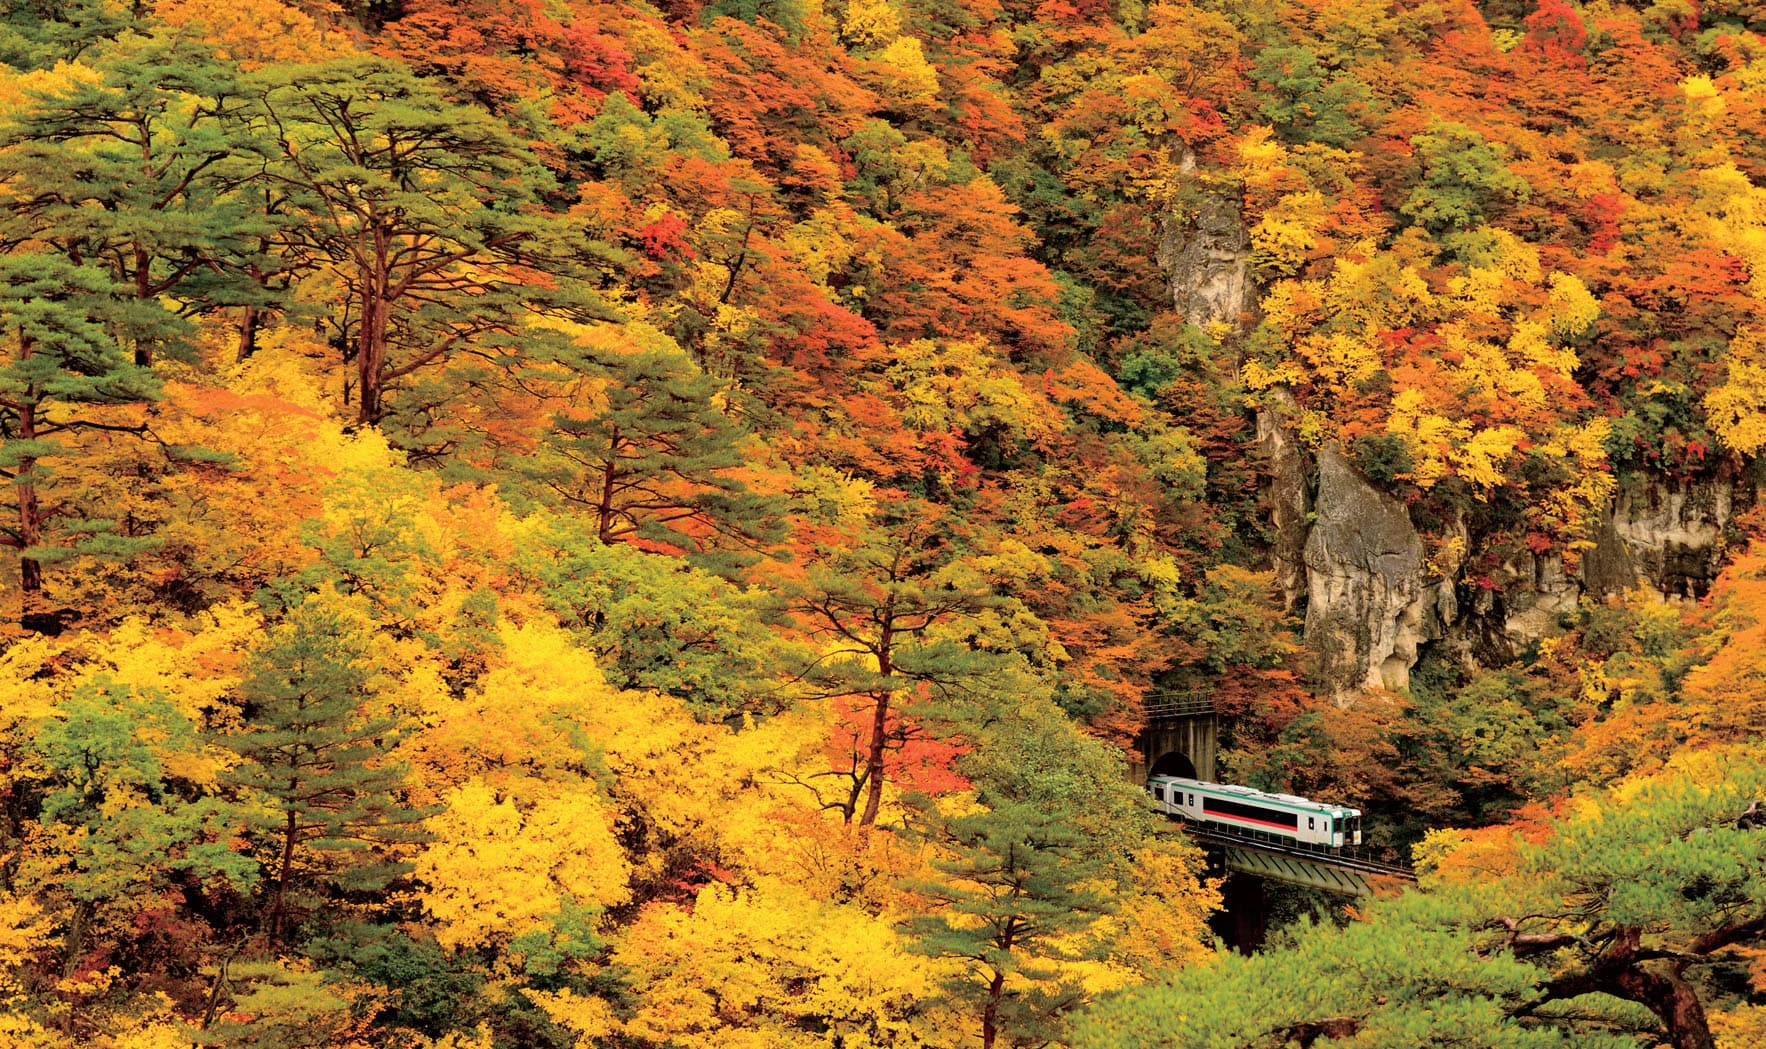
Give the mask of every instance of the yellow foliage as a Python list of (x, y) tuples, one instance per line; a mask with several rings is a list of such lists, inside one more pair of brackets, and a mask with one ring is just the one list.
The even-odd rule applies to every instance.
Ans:
[(1404, 443), (1413, 463), (1409, 476), (1413, 484), (1426, 489), (1450, 474), (1449, 457), (1454, 444), (1465, 439), (1470, 429), (1467, 424), (1449, 419), (1428, 409), (1427, 399), (1421, 390), (1404, 389), (1394, 396), (1386, 432), (1400, 438)]
[[(600, 998), (578, 995), (566, 989), (554, 992), (525, 989), (522, 995), (538, 1006), (554, 1023), (576, 1035), (576, 1045), (585, 1049), (601, 1044), (600, 1039), (619, 1032), (621, 1026), (608, 1003)], [(483, 1029), (480, 1036), (485, 1049), (491, 1049), (492, 1045), (488, 1029)], [(476, 1046), (462, 1046), (461, 1049), (476, 1049)]]
[(62, 94), (81, 84), (96, 84), (102, 81), (102, 74), (88, 65), (77, 62), (58, 61), (52, 68), (21, 71), (0, 63), (0, 116), (6, 116), (17, 110), (33, 94)]
[(502, 944), (538, 926), (567, 898), (580, 906), (610, 907), (628, 900), (627, 863), (613, 832), (613, 821), (593, 783), (523, 782), (505, 794), (475, 778), (445, 797), (447, 810), (428, 822), (435, 839), (418, 858), (415, 873), (425, 886), (422, 895), (425, 910), (437, 920), (436, 939), (449, 948)]
[(0, 1008), (4, 1005), (5, 998), (23, 989), (16, 975), (19, 969), (50, 941), (53, 925), (33, 900), (28, 897), (0, 893)]
[[(1569, 378), (1577, 363), (1577, 356), (1573, 351), (1552, 345), (1546, 338), (1549, 328), (1534, 320), (1519, 320), (1515, 324), (1507, 346), (1509, 358), (1525, 368), (1536, 368), (1554, 372), (1565, 378)], [(1525, 402), (1530, 406), (1544, 405), (1545, 393), (1536, 376), (1526, 371), (1516, 371), (1513, 376), (1524, 376), (1532, 381), (1526, 386), (1530, 396)], [(1510, 387), (1516, 386), (1514, 377), (1505, 376), (1504, 385)]]
[[(454, 1031), (433, 1039), (422, 1039), (412, 1043), (409, 1049), (496, 1049), (494, 1034), (488, 1023), (480, 1022), (473, 1031)], [(527, 991), (523, 995), (531, 998), (543, 992)], [(536, 1001), (543, 1009), (545, 1004)], [(554, 1018), (554, 1022), (565, 1022)], [(593, 1043), (579, 1043), (586, 1045)]]
[(1027, 388), (984, 339), (954, 340), (918, 339), (896, 349), (895, 362), (883, 375), (903, 405), (900, 413), (906, 424), (923, 431), (1004, 429), (1013, 439), (1035, 442), (1048, 439), (1061, 428), (1061, 416), (1045, 397)]
[(1120, 901), (1118, 912), (1102, 921), (1100, 930), (1110, 942), (1110, 959), (1147, 979), (1200, 964), (1211, 956), (1207, 920), (1220, 905), (1221, 897), (1215, 882), (1203, 880), (1204, 869), (1202, 853), (1193, 846), (1174, 839), (1164, 839), (1143, 848), (1135, 855), (1133, 893)]
[(628, 1036), (680, 1045), (686, 1049), (791, 1049), (827, 1046), (832, 1034), (850, 1049), (925, 1046), (955, 1019), (939, 1014), (937, 987), (938, 963), (909, 953), (900, 935), (885, 921), (855, 908), (821, 903), (797, 888), (770, 882), (746, 890), (716, 883), (701, 890), (692, 908), (657, 903), (646, 907), (614, 950), (614, 961), (626, 969), (640, 1008), (624, 1025)]
[(1525, 435), (1519, 428), (1510, 426), (1477, 429), (1452, 454), (1455, 475), (1475, 486), (1490, 489), (1504, 484), (1504, 465)]
[(1266, 190), (1272, 186), (1285, 174), (1290, 162), (1289, 150), (1274, 136), (1273, 129), (1258, 124), (1249, 128), (1241, 135), (1236, 144), (1239, 164), (1235, 172), (1250, 190)]
[(1325, 204), (1323, 195), (1316, 191), (1286, 194), (1274, 206), (1267, 210), (1250, 232), (1252, 246), (1251, 265), (1267, 274), (1291, 275), (1301, 270), (1318, 241), (1318, 228)]
[(1253, 390), (1267, 389), (1275, 386), (1300, 384), (1306, 377), (1299, 363), (1286, 362), (1272, 367), (1253, 358), (1246, 360), (1241, 369), (1240, 378), (1246, 387)]
[[(1725, 251), (1746, 260), (1749, 272), (1748, 291), (1756, 297), (1766, 295), (1766, 191), (1754, 185), (1752, 180), (1719, 150), (1714, 150), (1710, 165), (1695, 172), (1693, 180), (1693, 198), (1688, 218), (1695, 227), (1701, 225), (1708, 237)], [(1713, 141), (1720, 141), (1719, 135), (1711, 135)]]
[(780, 243), (787, 253), (798, 261), (809, 279), (826, 289), (830, 275), (845, 269), (852, 260), (854, 249), (848, 234), (852, 226), (853, 219), (849, 209), (843, 206), (831, 206), (816, 210), (807, 218), (789, 228), (780, 239)]
[(1298, 355), (1310, 366), (1312, 373), (1333, 384), (1349, 385), (1366, 381), (1381, 369), (1381, 360), (1378, 351), (1369, 338), (1373, 331), (1354, 333), (1337, 331), (1321, 335), (1309, 335), (1298, 341), (1295, 347)]
[(0, 729), (10, 741), (24, 738), (20, 726), (49, 716), (55, 708), (58, 691), (43, 671), (52, 663), (60, 660), (67, 648), (66, 641), (32, 634), (12, 642), (0, 655)]
[(1548, 318), (1552, 333), (1563, 338), (1573, 338), (1585, 332), (1599, 316), (1599, 303), (1581, 280), (1569, 274), (1554, 271), (1549, 278)]
[(299, 8), (279, 0), (230, 0), (222, 5), (211, 0), (162, 0), (153, 11), (170, 26), (183, 29), (214, 45), (218, 56), (240, 62), (248, 70), (272, 62), (300, 63), (321, 61), (351, 51), (348, 38)]
[(529, 777), (544, 779), (570, 778), (567, 768), (583, 760), (583, 748), (590, 743), (588, 712), (617, 702), (590, 653), (556, 624), (537, 617), (524, 623), (505, 621), (499, 625), (500, 648), (491, 665), (464, 698), (456, 698), (441, 683), (420, 693), (422, 727), (405, 745), (404, 754), (415, 766), (418, 799), (427, 804), (476, 780), (496, 789)]
[(193, 1027), (178, 1015), (174, 1003), (163, 992), (146, 999), (143, 1004), (148, 1007), (137, 1015), (122, 1021), (104, 1044), (104, 1049), (188, 1049), (193, 1043)]
[(1718, 1049), (1753, 1049), (1766, 1044), (1766, 1006), (1740, 1004), (1731, 1009), (1721, 1011), (1713, 1010), (1708, 1017), (1712, 1032)]
[(105, 637), (88, 642), (82, 649), (87, 661), (81, 672), (83, 680), (102, 675), (115, 683), (139, 690), (152, 690), (170, 698), (184, 716), (198, 723), (210, 712), (225, 705), (223, 701), (243, 677), (242, 658), (264, 626), (257, 608), (241, 599), (213, 606), (193, 618), (184, 631), (155, 626), (140, 618), (128, 618)]
[(1723, 383), (1706, 394), (1704, 401), (1710, 426), (1727, 447), (1743, 455), (1753, 455), (1766, 446), (1766, 341), (1757, 330), (1743, 326), (1732, 340), (1725, 356), (1726, 377)]
[(841, 19), (841, 38), (850, 45), (860, 48), (874, 48), (883, 46), (896, 39), (901, 33), (901, 18), (890, 0), (849, 0)]
[(899, 36), (860, 64), (858, 72), (890, 102), (899, 105), (930, 105), (935, 102), (940, 86), (937, 70), (926, 58), (920, 40), (910, 36)]

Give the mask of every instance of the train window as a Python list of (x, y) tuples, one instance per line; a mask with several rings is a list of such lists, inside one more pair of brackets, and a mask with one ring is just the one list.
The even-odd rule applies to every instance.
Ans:
[(1315, 818), (1310, 816), (1308, 818), (1308, 830), (1315, 829)]
[(1195, 796), (1192, 792), (1188, 796), (1188, 805), (1192, 806), (1196, 805)]
[(1165, 789), (1161, 786), (1155, 786), (1153, 792), (1155, 797), (1162, 802), (1166, 800)]

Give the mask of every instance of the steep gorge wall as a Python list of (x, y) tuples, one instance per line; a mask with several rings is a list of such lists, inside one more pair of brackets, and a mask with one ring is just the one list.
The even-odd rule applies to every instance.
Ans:
[[(1283, 424), (1285, 392), (1276, 389), (1256, 419), (1257, 444), (1268, 476), (1266, 497), (1273, 539), (1272, 560), (1287, 609), (1305, 608), (1304, 640), (1320, 685), (1345, 698), (1366, 687), (1403, 688), (1423, 646), (1442, 642), (1469, 662), (1503, 663), (1530, 642), (1548, 636), (1585, 595), (1607, 596), (1644, 588), (1662, 599), (1697, 598), (1707, 591), (1723, 563), (1726, 531), (1737, 510), (1753, 504), (1752, 486), (1719, 479), (1687, 481), (1642, 475), (1624, 477), (1611, 508), (1599, 518), (1593, 546), (1571, 572), (1555, 554), (1504, 565), (1509, 584), (1495, 591), (1463, 579), (1459, 564), (1429, 564), (1423, 538), (1403, 504), (1362, 476), (1334, 445), (1312, 452)], [(1256, 290), (1249, 273), (1250, 240), (1233, 193), (1211, 193), (1188, 221), (1171, 220), (1161, 232), (1158, 260), (1168, 276), (1172, 302), (1197, 327), (1225, 323), (1244, 331), (1256, 309)]]

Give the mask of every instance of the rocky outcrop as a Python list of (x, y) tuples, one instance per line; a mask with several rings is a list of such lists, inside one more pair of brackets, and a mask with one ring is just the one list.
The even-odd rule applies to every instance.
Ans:
[[(1283, 423), (1281, 415), (1268, 409), (1259, 409), (1256, 414), (1256, 439), (1270, 475), (1266, 494), (1273, 540), (1272, 558), (1285, 612), (1293, 613), (1308, 591), (1308, 574), (1304, 556), (1312, 504), (1309, 488), (1310, 469), (1307, 455), (1299, 442)], [(1279, 408), (1293, 405), (1285, 389), (1276, 389), (1268, 392)]]
[(1251, 306), (1251, 285), (1249, 271), (1250, 237), (1241, 217), (1236, 196), (1225, 192), (1208, 193), (1190, 221), (1169, 221), (1162, 232), (1157, 257), (1168, 276), (1172, 301), (1190, 323), (1202, 328), (1216, 322), (1234, 322)]
[(1719, 480), (1691, 481), (1633, 477), (1598, 522), (1593, 545), (1570, 572), (1559, 555), (1522, 556), (1503, 565), (1503, 587), (1493, 590), (1467, 584), (1456, 589), (1457, 565), (1426, 566), (1423, 542), (1401, 504), (1363, 479), (1333, 446), (1318, 454), (1315, 519), (1305, 537), (1306, 641), (1319, 682), (1341, 697), (1367, 687), (1403, 688), (1422, 645), (1441, 640), (1473, 664), (1496, 665), (1510, 660), (1532, 643), (1559, 631), (1586, 596), (1604, 597), (1644, 589), (1665, 600), (1703, 597), (1717, 576), (1725, 555), (1725, 533), (1738, 507), (1754, 502), (1753, 487)]
[[(1624, 486), (1617, 496), (1610, 523), (1613, 537), (1618, 541), (1629, 564), (1632, 585), (1648, 586), (1663, 598), (1703, 598), (1721, 569), (1724, 552), (1724, 534), (1734, 516), (1738, 499), (1751, 505), (1754, 493), (1746, 489), (1739, 493), (1733, 482), (1717, 479), (1690, 481), (1656, 479)], [(1626, 574), (1622, 566), (1612, 570), (1622, 583)]]
[[(1506, 584), (1495, 589), (1460, 580), (1460, 565), (1439, 563), (1440, 551), (1456, 544), (1436, 542), (1437, 564), (1427, 561), (1424, 542), (1403, 504), (1370, 483), (1332, 446), (1313, 457), (1284, 423), (1292, 403), (1276, 388), (1257, 415), (1257, 445), (1271, 480), (1266, 491), (1273, 541), (1272, 558), (1287, 611), (1305, 606), (1305, 641), (1319, 685), (1346, 699), (1366, 687), (1406, 687), (1420, 648), (1436, 641), (1450, 646), (1460, 659), (1489, 665), (1507, 661), (1530, 643), (1555, 632), (1586, 595), (1607, 596), (1645, 588), (1667, 600), (1704, 596), (1722, 566), (1726, 530), (1738, 508), (1753, 504), (1753, 487), (1720, 480), (1684, 481), (1635, 477), (1623, 486), (1609, 513), (1602, 515), (1575, 571), (1567, 571), (1558, 555), (1521, 556), (1496, 573)], [(1223, 186), (1202, 194), (1194, 215), (1170, 221), (1161, 232), (1158, 257), (1168, 276), (1172, 301), (1189, 323), (1202, 327), (1224, 323), (1241, 331), (1257, 307), (1249, 269), (1250, 239), (1234, 192)], [(1474, 545), (1461, 524), (1459, 549)], [(1183, 157), (1183, 170), (1194, 173), (1193, 158)]]
[(1425, 578), (1424, 545), (1404, 506), (1359, 475), (1333, 445), (1319, 452), (1315, 516), (1304, 546), (1308, 601), (1304, 637), (1321, 683), (1340, 696), (1366, 687), (1405, 688), (1420, 645), (1440, 637), (1456, 618), (1456, 603), (1450, 582)]
[[(1223, 188), (1206, 195), (1193, 220), (1171, 220), (1162, 231), (1158, 258), (1167, 273), (1172, 300), (1190, 324), (1203, 328), (1220, 323), (1242, 327), (1256, 306), (1249, 271), (1251, 241), (1240, 212), (1236, 193)], [(1283, 423), (1280, 409), (1293, 407), (1284, 390), (1268, 391), (1278, 410), (1259, 409), (1256, 414), (1256, 440), (1271, 476), (1266, 492), (1274, 538), (1273, 558), (1285, 612), (1294, 612), (1306, 595), (1308, 585), (1304, 554), (1311, 503), (1309, 456)], [(1181, 159), (1182, 171), (1194, 173), (1194, 156), (1186, 153)]]

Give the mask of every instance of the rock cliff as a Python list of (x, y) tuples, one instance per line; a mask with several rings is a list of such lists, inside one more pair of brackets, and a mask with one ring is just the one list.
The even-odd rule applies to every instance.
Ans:
[[(1429, 564), (1424, 542), (1403, 504), (1371, 483), (1333, 445), (1311, 454), (1284, 424), (1286, 392), (1273, 389), (1268, 408), (1257, 412), (1257, 443), (1270, 478), (1266, 492), (1273, 538), (1272, 562), (1289, 611), (1304, 609), (1306, 645), (1318, 683), (1346, 701), (1362, 688), (1405, 688), (1422, 646), (1440, 641), (1464, 658), (1486, 664), (1504, 662), (1531, 642), (1551, 634), (1585, 595), (1604, 596), (1645, 588), (1664, 599), (1697, 598), (1706, 592), (1723, 564), (1726, 531), (1737, 509), (1754, 502), (1753, 486), (1720, 480), (1683, 481), (1646, 476), (1626, 477), (1574, 572), (1555, 554), (1505, 564), (1506, 586), (1494, 591), (1461, 578), (1460, 565)], [(1234, 194), (1223, 190), (1207, 195), (1188, 221), (1172, 221), (1160, 232), (1159, 261), (1167, 273), (1172, 300), (1190, 323), (1203, 327), (1223, 323), (1240, 328), (1257, 307), (1249, 270), (1250, 240)]]
[(1308, 597), (1304, 637), (1322, 683), (1339, 695), (1366, 687), (1403, 688), (1421, 643), (1439, 638), (1456, 618), (1452, 584), (1424, 577), (1424, 544), (1402, 503), (1362, 479), (1334, 446), (1326, 446), (1317, 456), (1317, 492), (1314, 518), (1303, 545)]

